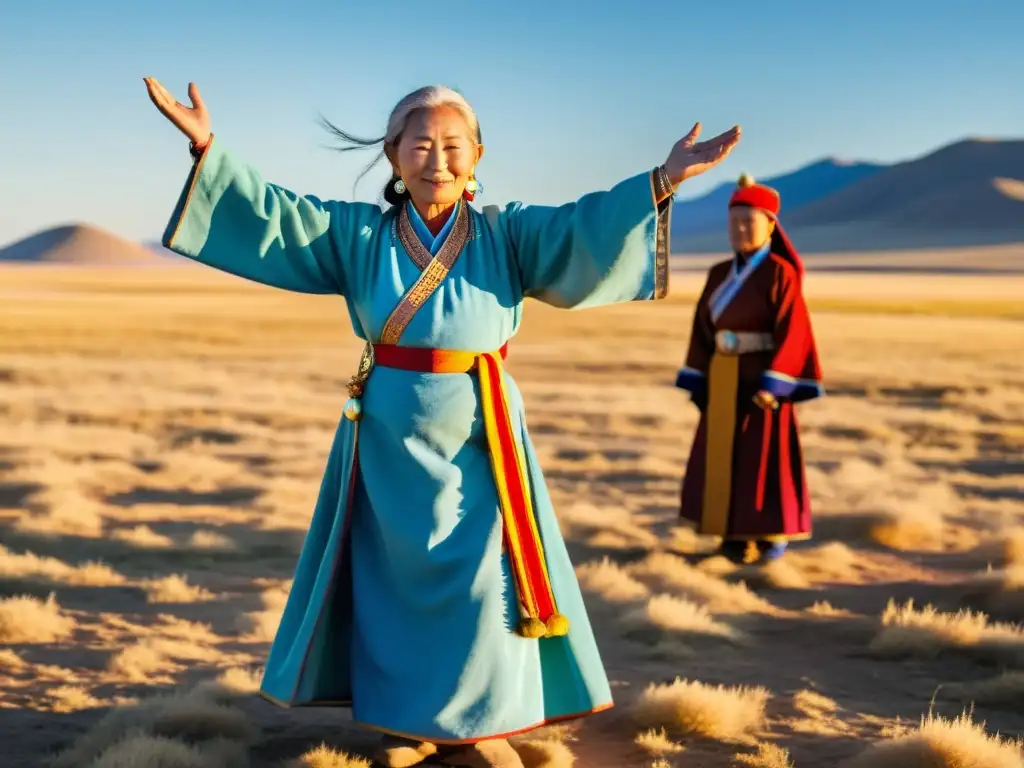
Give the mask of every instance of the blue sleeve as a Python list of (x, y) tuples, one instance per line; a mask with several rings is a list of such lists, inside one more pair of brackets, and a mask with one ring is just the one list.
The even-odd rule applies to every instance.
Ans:
[(300, 196), (268, 182), (214, 138), (193, 167), (163, 236), (162, 243), (171, 250), (222, 271), (277, 288), (311, 294), (348, 294), (348, 285), (345, 264), (356, 260), (360, 231), (382, 216), (379, 207), (360, 203), (323, 202), (312, 196)]
[(524, 295), (561, 308), (577, 309), (640, 300), (662, 299), (667, 295), (669, 274), (669, 231), (672, 202), (671, 197), (660, 206), (655, 201), (652, 174), (648, 172), (629, 178), (607, 191), (587, 194), (574, 203), (558, 206), (525, 206), (518, 202), (509, 204), (500, 216), (516, 259)]

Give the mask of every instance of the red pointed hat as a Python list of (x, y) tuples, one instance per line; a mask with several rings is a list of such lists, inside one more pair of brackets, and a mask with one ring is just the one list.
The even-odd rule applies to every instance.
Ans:
[(737, 206), (747, 206), (763, 211), (776, 221), (771, 237), (771, 252), (789, 261), (801, 276), (804, 272), (804, 266), (801, 258), (786, 234), (778, 218), (781, 208), (781, 197), (776, 190), (768, 186), (756, 183), (750, 175), (744, 174), (739, 178), (736, 189), (729, 200), (729, 208)]
[(737, 183), (737, 187), (729, 201), (729, 208), (737, 206), (747, 206), (759, 209), (776, 218), (781, 210), (781, 199), (779, 193), (774, 189), (762, 184), (757, 184), (749, 174), (742, 174)]

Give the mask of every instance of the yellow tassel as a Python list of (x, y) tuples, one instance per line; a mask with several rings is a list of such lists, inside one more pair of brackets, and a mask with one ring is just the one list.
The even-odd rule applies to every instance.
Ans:
[(752, 540), (747, 542), (744, 554), (743, 562), (746, 564), (752, 564), (758, 561), (760, 557), (760, 551), (756, 542)]
[(559, 613), (555, 613), (549, 617), (546, 623), (546, 632), (545, 637), (557, 637), (567, 635), (570, 627), (570, 623), (567, 617)]
[(742, 173), (737, 182), (737, 187), (744, 188), (755, 185), (755, 180), (751, 175), (747, 173)]
[(544, 637), (547, 632), (545, 624), (538, 619), (533, 617), (528, 617), (521, 620), (518, 632), (522, 637), (533, 639)]

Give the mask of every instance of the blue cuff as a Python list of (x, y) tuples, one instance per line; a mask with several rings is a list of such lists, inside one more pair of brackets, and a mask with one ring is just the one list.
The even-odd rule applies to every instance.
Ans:
[(760, 388), (772, 394), (780, 401), (801, 402), (818, 398), (826, 395), (821, 383), (815, 380), (799, 379), (773, 371), (767, 371), (762, 374)]
[(707, 399), (707, 383), (706, 376), (701, 372), (691, 368), (684, 367), (678, 371), (675, 386), (689, 392), (691, 396), (691, 400), (701, 409), (705, 407)]

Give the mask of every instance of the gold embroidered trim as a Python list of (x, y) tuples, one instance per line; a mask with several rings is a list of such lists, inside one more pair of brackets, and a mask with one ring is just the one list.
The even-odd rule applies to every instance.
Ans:
[[(468, 206), (460, 204), (456, 220), (444, 244), (436, 256), (432, 257), (417, 237), (409, 220), (407, 211), (404, 207), (400, 214), (398, 230), (403, 247), (421, 270), (420, 276), (403, 297), (385, 324), (379, 343), (391, 345), (396, 344), (417, 312), (436, 290), (447, 276), (468, 240), (469, 228)], [(427, 263), (421, 264), (425, 254)]]
[[(409, 215), (409, 207), (413, 203), (408, 203), (402, 206), (398, 214), (398, 239), (414, 263), (419, 267), (421, 272), (429, 266), (434, 257), (420, 241), (413, 226), (413, 221)], [(466, 206), (460, 202), (456, 220), (448, 239), (444, 243), (437, 255), (439, 257), (452, 241), (452, 237), (459, 223), (459, 219), (468, 218), (465, 210)], [(459, 244), (460, 250), (463, 244)]]
[(671, 212), (672, 201), (664, 212), (658, 212), (656, 222), (655, 284), (654, 299), (662, 299), (667, 296), (669, 285), (669, 263), (671, 236), (670, 230)]
[(654, 300), (664, 299), (668, 295), (670, 277), (669, 268), (669, 261), (671, 246), (671, 218), (674, 202), (671, 194), (663, 200), (659, 201), (660, 193), (658, 189), (659, 169), (655, 169), (649, 177), (652, 199), (656, 217), (655, 226), (655, 283), (653, 295)]
[(187, 191), (183, 193), (179, 202), (180, 208), (175, 210), (175, 216), (174, 225), (170, 235), (162, 238), (162, 245), (168, 248), (173, 248), (173, 243), (179, 232), (185, 218), (205, 160), (216, 136), (212, 133), (200, 156), (194, 159), (193, 165), (187, 180)]
[(408, 207), (412, 203), (406, 203), (401, 209), (397, 218), (397, 228), (399, 239), (403, 247), (421, 272), (429, 265), (433, 258), (432, 254), (422, 243), (416, 233), (408, 212)]

